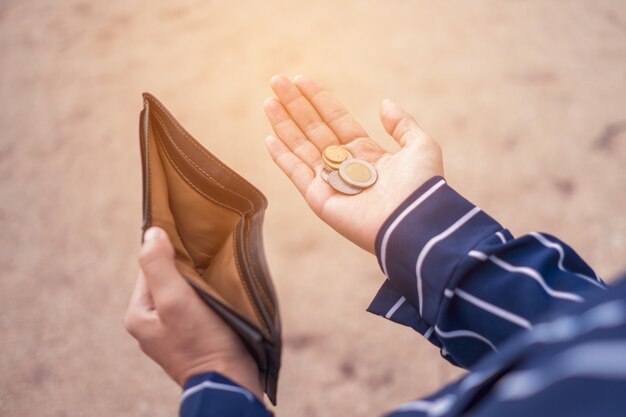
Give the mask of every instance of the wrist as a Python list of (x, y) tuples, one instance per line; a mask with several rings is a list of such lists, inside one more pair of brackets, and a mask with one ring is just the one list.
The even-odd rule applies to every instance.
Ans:
[(246, 350), (245, 354), (231, 354), (217, 355), (213, 357), (197, 360), (187, 366), (179, 375), (175, 380), (180, 386), (184, 386), (189, 379), (197, 375), (212, 372), (217, 373), (233, 381), (237, 384), (251, 392), (258, 399), (262, 402), (263, 396), (263, 389), (257, 364)]
[(420, 317), (432, 327), (435, 323), (446, 288), (455, 271), (457, 266), (478, 243), (502, 229), (497, 222), (447, 185), (443, 177), (432, 177), (410, 195), (388, 218), (378, 232), (376, 240), (376, 252), (381, 268), (392, 286), (411, 304), (417, 309)]

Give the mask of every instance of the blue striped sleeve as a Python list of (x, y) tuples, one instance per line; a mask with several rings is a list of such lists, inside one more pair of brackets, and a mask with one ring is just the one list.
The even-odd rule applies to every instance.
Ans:
[(271, 415), (264, 406), (252, 393), (231, 380), (216, 372), (208, 372), (191, 377), (186, 383), (182, 394), (179, 413), (180, 417), (270, 417)]
[(499, 355), (487, 355), (461, 378), (428, 397), (403, 404), (385, 417), (471, 416), (476, 417), (524, 417), (529, 415), (578, 417), (594, 415), (610, 417), (623, 416), (626, 408), (626, 355), (626, 275), (608, 291), (596, 291), (596, 294), (586, 293), (588, 299), (583, 303), (572, 303), (565, 308), (551, 311), (536, 323), (531, 331), (518, 333), (502, 345)]
[(573, 250), (555, 238), (546, 234), (532, 233), (516, 239), (495, 220), (454, 191), (441, 177), (434, 177), (420, 187), (396, 209), (381, 227), (376, 240), (376, 252), (380, 266), (387, 279), (370, 305), (368, 311), (417, 330), (442, 350), (442, 354), (452, 363), (465, 367), (472, 365), (486, 353), (497, 350), (500, 343), (517, 332), (530, 329), (540, 316), (549, 309), (572, 303), (581, 303), (585, 298), (585, 292), (605, 288), (601, 281)]

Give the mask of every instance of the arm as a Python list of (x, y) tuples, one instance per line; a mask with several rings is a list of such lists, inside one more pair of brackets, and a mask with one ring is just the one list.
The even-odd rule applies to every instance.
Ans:
[[(452, 190), (443, 179), (443, 165), (440, 147), (418, 125), (410, 115), (388, 100), (383, 101), (380, 115), (383, 126), (401, 147), (395, 154), (382, 149), (334, 97), (311, 79), (300, 75), (292, 82), (283, 76), (275, 76), (270, 83), (277, 97), (266, 100), (265, 111), (276, 135), (268, 138), (267, 145), (272, 158), (291, 180), (315, 213), (325, 222), (354, 243), (379, 256), (381, 267), (388, 278), (370, 307), (370, 311), (416, 329), (441, 348), (444, 355), (457, 364), (468, 366), (517, 331), (529, 328), (546, 309), (582, 301), (584, 290), (602, 287), (593, 273), (571, 249), (549, 236), (534, 233), (516, 240), (494, 220)], [(332, 143), (344, 146), (355, 156), (374, 164), (379, 174), (377, 183), (355, 196), (345, 196), (333, 191), (320, 176), (323, 165), (320, 152)]]
[(519, 332), (501, 345), (499, 355), (488, 355), (460, 379), (426, 398), (406, 403), (386, 417), (423, 417), (435, 415), (484, 417), (561, 416), (579, 417), (592, 415), (607, 416), (622, 416), (626, 405), (626, 397), (622, 394), (626, 388), (626, 360), (624, 353), (626, 346), (626, 274), (607, 291), (597, 291), (588, 294), (584, 303), (574, 303), (544, 316), (530, 331)]
[(231, 416), (270, 417), (261, 401), (262, 391), (257, 365), (239, 338), (225, 322), (203, 302), (178, 271), (174, 261), (174, 250), (165, 231), (156, 227), (146, 230), (140, 256), (140, 272), (125, 319), (125, 327), (137, 340), (142, 351), (162, 367), (167, 374), (184, 389), (181, 399), (180, 412), (181, 417), (204, 416), (227, 417)]
[(385, 222), (378, 233), (375, 247), (381, 268), (388, 278), (370, 306), (369, 311), (415, 329), (440, 348), (447, 360), (464, 367), (469, 367), (488, 352), (497, 351), (501, 343), (519, 331), (528, 330), (550, 309), (563, 309), (568, 305), (582, 303), (589, 293), (606, 288), (574, 250), (553, 237), (535, 232), (516, 239), (488, 215), (455, 192), (441, 177), (434, 177), (421, 186), (399, 206)]

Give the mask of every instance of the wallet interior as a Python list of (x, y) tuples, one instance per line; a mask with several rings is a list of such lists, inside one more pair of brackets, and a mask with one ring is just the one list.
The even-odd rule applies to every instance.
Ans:
[(274, 403), (280, 352), (280, 326), (276, 299), (264, 256), (261, 229), (266, 199), (257, 189), (221, 162), (185, 131), (157, 99), (144, 93), (144, 108), (140, 120), (144, 189), (144, 229), (153, 226), (161, 227), (167, 232), (175, 249), (175, 258), (178, 269), (207, 303), (217, 311), (238, 333), (257, 361), (261, 373), (265, 374), (266, 392)]

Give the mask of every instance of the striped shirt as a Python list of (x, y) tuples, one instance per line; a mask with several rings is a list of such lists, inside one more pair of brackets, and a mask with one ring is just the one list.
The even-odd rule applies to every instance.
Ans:
[[(609, 290), (589, 266), (567, 245), (550, 235), (535, 232), (516, 238), (492, 218), (458, 194), (439, 176), (425, 183), (403, 202), (384, 223), (376, 238), (376, 254), (386, 279), (367, 311), (416, 330), (440, 349), (444, 359), (469, 371), (460, 379), (428, 397), (405, 404), (386, 415), (392, 417), (440, 416), (590, 416), (626, 416), (626, 278)], [(180, 409), (180, 416), (244, 416), (265, 417), (270, 415), (261, 403), (242, 387), (216, 373), (207, 373), (191, 378), (185, 386)]]

